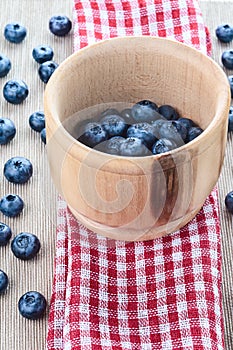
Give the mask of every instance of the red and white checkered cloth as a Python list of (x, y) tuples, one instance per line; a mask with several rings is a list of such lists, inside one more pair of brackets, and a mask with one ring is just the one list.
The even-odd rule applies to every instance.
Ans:
[[(221, 266), (220, 235), (217, 190), (214, 189), (201, 210), (192, 221), (179, 231), (165, 237), (144, 242), (126, 243), (119, 241), (110, 241), (106, 238), (96, 235), (77, 222), (68, 209), (65, 202), (60, 198), (58, 204), (57, 238), (53, 289), (48, 326), (47, 349), (86, 350), (224, 350), (222, 309), (221, 300)], [(133, 0), (129, 1), (119, 0), (100, 0), (96, 1), (76, 0), (74, 10), (75, 19), (74, 30), (74, 48), (77, 50), (94, 41), (116, 36), (133, 35), (150, 35), (168, 36), (191, 45), (210, 55), (210, 45), (209, 32), (204, 25), (202, 15), (197, 1), (171, 0)]]

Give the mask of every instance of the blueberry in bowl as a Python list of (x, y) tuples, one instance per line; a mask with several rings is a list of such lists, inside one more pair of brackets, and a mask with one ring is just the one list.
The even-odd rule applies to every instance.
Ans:
[(4, 36), (6, 40), (12, 43), (18, 44), (22, 42), (25, 38), (27, 34), (27, 30), (24, 26), (19, 23), (15, 22), (11, 23), (8, 23), (4, 28)]
[(0, 117), (0, 145), (4, 145), (10, 142), (15, 137), (16, 133), (16, 128), (14, 122), (8, 118), (4, 118)]
[(46, 310), (47, 303), (45, 297), (40, 293), (36, 291), (29, 291), (27, 292), (21, 296), (18, 302), (18, 309), (21, 315), (26, 318), (32, 320), (36, 320), (42, 317), (44, 314)]
[(10, 79), (12, 80), (7, 81), (4, 86), (3, 89), (3, 95), (6, 101), (12, 104), (20, 104), (28, 97), (29, 91), (27, 84), (24, 81), (20, 80)]
[(4, 170), (3, 168), (4, 175), (8, 181), (17, 184), (23, 184), (27, 182), (31, 177), (33, 173), (33, 167), (31, 161), (25, 157), (17, 156), (18, 157), (13, 157), (7, 160), (7, 161), (4, 165)]
[(160, 116), (158, 112), (158, 108), (157, 104), (152, 101), (148, 100), (141, 100), (132, 106), (132, 116), (136, 123), (137, 122), (149, 122), (158, 119), (159, 115)]

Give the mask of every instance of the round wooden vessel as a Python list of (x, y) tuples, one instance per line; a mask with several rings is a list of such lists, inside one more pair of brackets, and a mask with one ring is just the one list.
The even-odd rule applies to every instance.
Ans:
[[(59, 192), (64, 198), (76, 218), (95, 232), (110, 238), (129, 241), (153, 239), (172, 232), (183, 226), (194, 217), (217, 182), (223, 161), (225, 149), (230, 101), (230, 93), (229, 84), (224, 72), (214, 61), (198, 51), (183, 44), (168, 39), (144, 36), (111, 39), (91, 45), (70, 56), (57, 69), (46, 86), (44, 101), (44, 107), (46, 119), (47, 149), (52, 178)], [(77, 118), (87, 118), (88, 113), (78, 114), (76, 119), (70, 117), (93, 106), (102, 110), (114, 104), (134, 103), (147, 98), (159, 104), (169, 104), (177, 108), (181, 115), (192, 119), (206, 131), (193, 141), (177, 149), (160, 155), (144, 157), (122, 157), (106, 154), (89, 148), (77, 141), (72, 135), (73, 125), (78, 122)]]

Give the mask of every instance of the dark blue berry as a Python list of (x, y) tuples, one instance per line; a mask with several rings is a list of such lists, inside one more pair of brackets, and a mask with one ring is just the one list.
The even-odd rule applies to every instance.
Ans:
[(11, 249), (14, 255), (18, 258), (24, 260), (29, 260), (35, 257), (39, 251), (41, 247), (40, 241), (39, 240), (37, 236), (31, 233), (26, 232), (22, 232), (15, 236), (11, 243)]
[(228, 43), (232, 41), (233, 39), (233, 27), (232, 27), (228, 24), (223, 24), (218, 26), (215, 31), (217, 37), (221, 42)]
[(223, 66), (228, 69), (233, 69), (233, 50), (223, 51), (221, 58)]
[(134, 121), (132, 114), (132, 109), (130, 108), (125, 108), (125, 109), (121, 111), (121, 115), (122, 117), (128, 125), (131, 125), (135, 123), (135, 119)]
[(6, 144), (11, 141), (14, 137), (16, 133), (16, 129), (15, 125), (13, 121), (7, 118), (0, 118), (0, 145), (2, 145)]
[(107, 115), (103, 117), (100, 121), (100, 123), (102, 127), (107, 133), (109, 137), (116, 136), (123, 136), (127, 133), (126, 132), (128, 125), (120, 115), (113, 114), (111, 115)]
[(42, 63), (39, 68), (38, 71), (40, 79), (45, 83), (47, 83), (54, 72), (58, 66), (58, 64), (56, 62), (52, 61), (47, 61), (43, 63)]
[(144, 144), (142, 140), (138, 138), (131, 137), (126, 139), (120, 143), (119, 152), (120, 150), (120, 155), (127, 156), (133, 156), (131, 157), (140, 156), (146, 156), (151, 155), (151, 153), (147, 147)]
[(46, 309), (47, 303), (45, 297), (40, 293), (36, 291), (30, 291), (21, 296), (18, 302), (18, 309), (21, 315), (26, 318), (28, 319), (35, 320), (41, 318), (44, 314)]
[(161, 139), (157, 140), (155, 144), (153, 145), (152, 149), (152, 153), (155, 154), (160, 154), (166, 152), (167, 152), (176, 148), (177, 148), (177, 146), (175, 142), (171, 140), (163, 138), (164, 139)]
[(228, 211), (232, 214), (233, 214), (233, 191), (231, 191), (226, 195), (225, 200), (225, 204)]
[(6, 25), (4, 29), (4, 33), (5, 39), (12, 43), (16, 43), (16, 44), (20, 43), (25, 39), (27, 32), (26, 28), (20, 24), (15, 22), (16, 23), (10, 23)]
[(161, 114), (165, 119), (170, 120), (177, 120), (179, 117), (179, 115), (175, 108), (170, 105), (161, 105), (158, 110), (159, 114)]
[[(172, 140), (178, 145), (176, 146), (181, 146), (185, 143), (183, 137), (183, 129), (184, 131), (183, 127), (182, 130), (180, 129), (179, 128), (181, 124), (179, 125), (176, 124), (175, 121), (168, 121), (165, 123), (163, 123), (160, 129), (160, 138), (164, 138), (167, 139)], [(185, 129), (186, 132), (185, 137), (187, 134), (187, 129)]]
[(229, 83), (230, 87), (231, 94), (231, 98), (233, 98), (233, 75), (229, 75), (228, 78)]
[(229, 132), (233, 131), (233, 106), (230, 106), (228, 117), (228, 132)]
[(5, 216), (12, 217), (18, 216), (22, 211), (24, 207), (24, 203), (20, 196), (13, 194), (8, 194), (0, 199), (0, 210)]
[(70, 31), (72, 27), (72, 23), (70, 19), (66, 16), (62, 15), (57, 15), (59, 16), (54, 16), (50, 18), (49, 23), (49, 28), (52, 33), (57, 36), (63, 36), (67, 35)]
[(143, 100), (138, 102), (132, 106), (132, 115), (133, 119), (137, 122), (150, 122), (150, 121), (158, 119), (159, 116), (158, 111), (158, 106), (154, 103), (151, 101), (147, 100)]
[(156, 120), (151, 122), (151, 124), (153, 128), (153, 132), (156, 138), (159, 139), (160, 137), (160, 130), (161, 126), (165, 123), (167, 123), (167, 120), (165, 119), (158, 119)]
[(187, 130), (192, 127), (194, 126), (198, 126), (189, 118), (181, 117), (175, 122), (182, 124)]
[(16, 80), (12, 79), (5, 83), (4, 87), (3, 88), (3, 95), (7, 102), (14, 104), (19, 104), (23, 102), (27, 97), (29, 93), (28, 87), (24, 81), (20, 80)]
[(138, 138), (142, 140), (146, 147), (147, 146), (149, 149), (155, 143), (156, 139), (154, 132), (153, 126), (151, 124), (144, 122), (140, 122), (142, 123), (137, 123), (130, 126), (127, 131), (127, 137), (129, 137)]
[(12, 234), (11, 228), (7, 225), (4, 223), (0, 222), (0, 246), (4, 246), (7, 245), (7, 244), (11, 238)]
[(39, 45), (34, 48), (32, 52), (32, 55), (35, 61), (41, 64), (42, 63), (47, 61), (51, 61), (54, 55), (53, 49), (49, 46), (47, 45)]
[(27, 158), (23, 157), (13, 157), (8, 160), (7, 161), (4, 166), (4, 175), (8, 181), (13, 183), (20, 184), (26, 183), (30, 178), (32, 175), (33, 171), (33, 167), (31, 163)]
[(119, 155), (120, 153), (120, 146), (122, 142), (124, 142), (125, 139), (123, 137), (119, 136), (114, 136), (105, 142), (104, 146), (103, 151), (104, 152), (111, 154)]
[(9, 72), (11, 68), (11, 62), (7, 56), (0, 54), (0, 77), (5, 77)]
[(203, 129), (199, 127), (193, 127), (188, 130), (187, 138), (187, 142), (189, 142), (193, 140), (200, 135), (203, 131)]
[(46, 143), (46, 128), (43, 128), (40, 133), (41, 140), (45, 145)]
[(29, 124), (32, 129), (37, 132), (41, 132), (45, 127), (45, 116), (43, 112), (41, 111), (37, 111), (33, 113), (32, 113), (29, 118)]
[(3, 293), (4, 293), (8, 286), (9, 282), (7, 274), (4, 271), (0, 270), (0, 294)]
[(80, 129), (79, 133), (80, 131), (81, 136), (78, 137), (78, 140), (83, 143), (87, 146), (92, 147), (94, 147), (100, 143), (107, 140), (108, 136), (108, 135), (107, 131), (103, 128), (101, 124), (96, 122), (89, 122), (81, 128)]

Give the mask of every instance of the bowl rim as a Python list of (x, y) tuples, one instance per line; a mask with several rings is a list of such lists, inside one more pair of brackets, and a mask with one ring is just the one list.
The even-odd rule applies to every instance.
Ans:
[[(124, 36), (105, 39), (90, 44), (69, 55), (57, 68), (49, 80), (45, 88), (44, 95), (45, 116), (49, 110), (48, 103), (49, 97), (48, 97), (51, 86), (59, 80), (59, 71), (68, 65), (73, 59), (83, 55), (87, 52), (98, 46), (101, 46), (113, 41), (142, 40), (151, 40), (168, 42), (172, 45), (182, 48), (184, 47), (192, 52), (196, 55), (202, 56), (205, 60), (210, 62), (215, 67), (216, 71), (221, 79), (221, 83), (223, 88), (222, 92), (222, 96), (225, 100), (224, 104), (227, 111), (227, 106), (229, 107), (231, 102), (231, 98), (229, 82), (225, 73), (216, 61), (206, 54), (199, 50), (185, 43), (178, 41), (174, 38), (140, 35), (138, 36)], [(201, 143), (209, 131), (217, 129), (222, 122), (222, 117), (217, 109), (215, 116), (201, 134), (196, 138), (188, 143), (174, 149), (170, 151), (159, 154), (153, 154), (146, 156), (124, 156), (105, 153), (89, 147), (74, 138), (66, 129), (58, 117), (53, 115), (53, 121), (57, 128), (61, 128), (69, 141), (74, 145), (76, 145), (86, 153), (91, 151), (96, 153), (107, 159), (111, 159), (136, 161), (140, 161), (144, 159), (159, 159), (165, 156), (178, 154), (186, 150), (190, 149), (190, 145), (194, 147)], [(204, 147), (199, 154), (204, 152), (206, 148)]]

